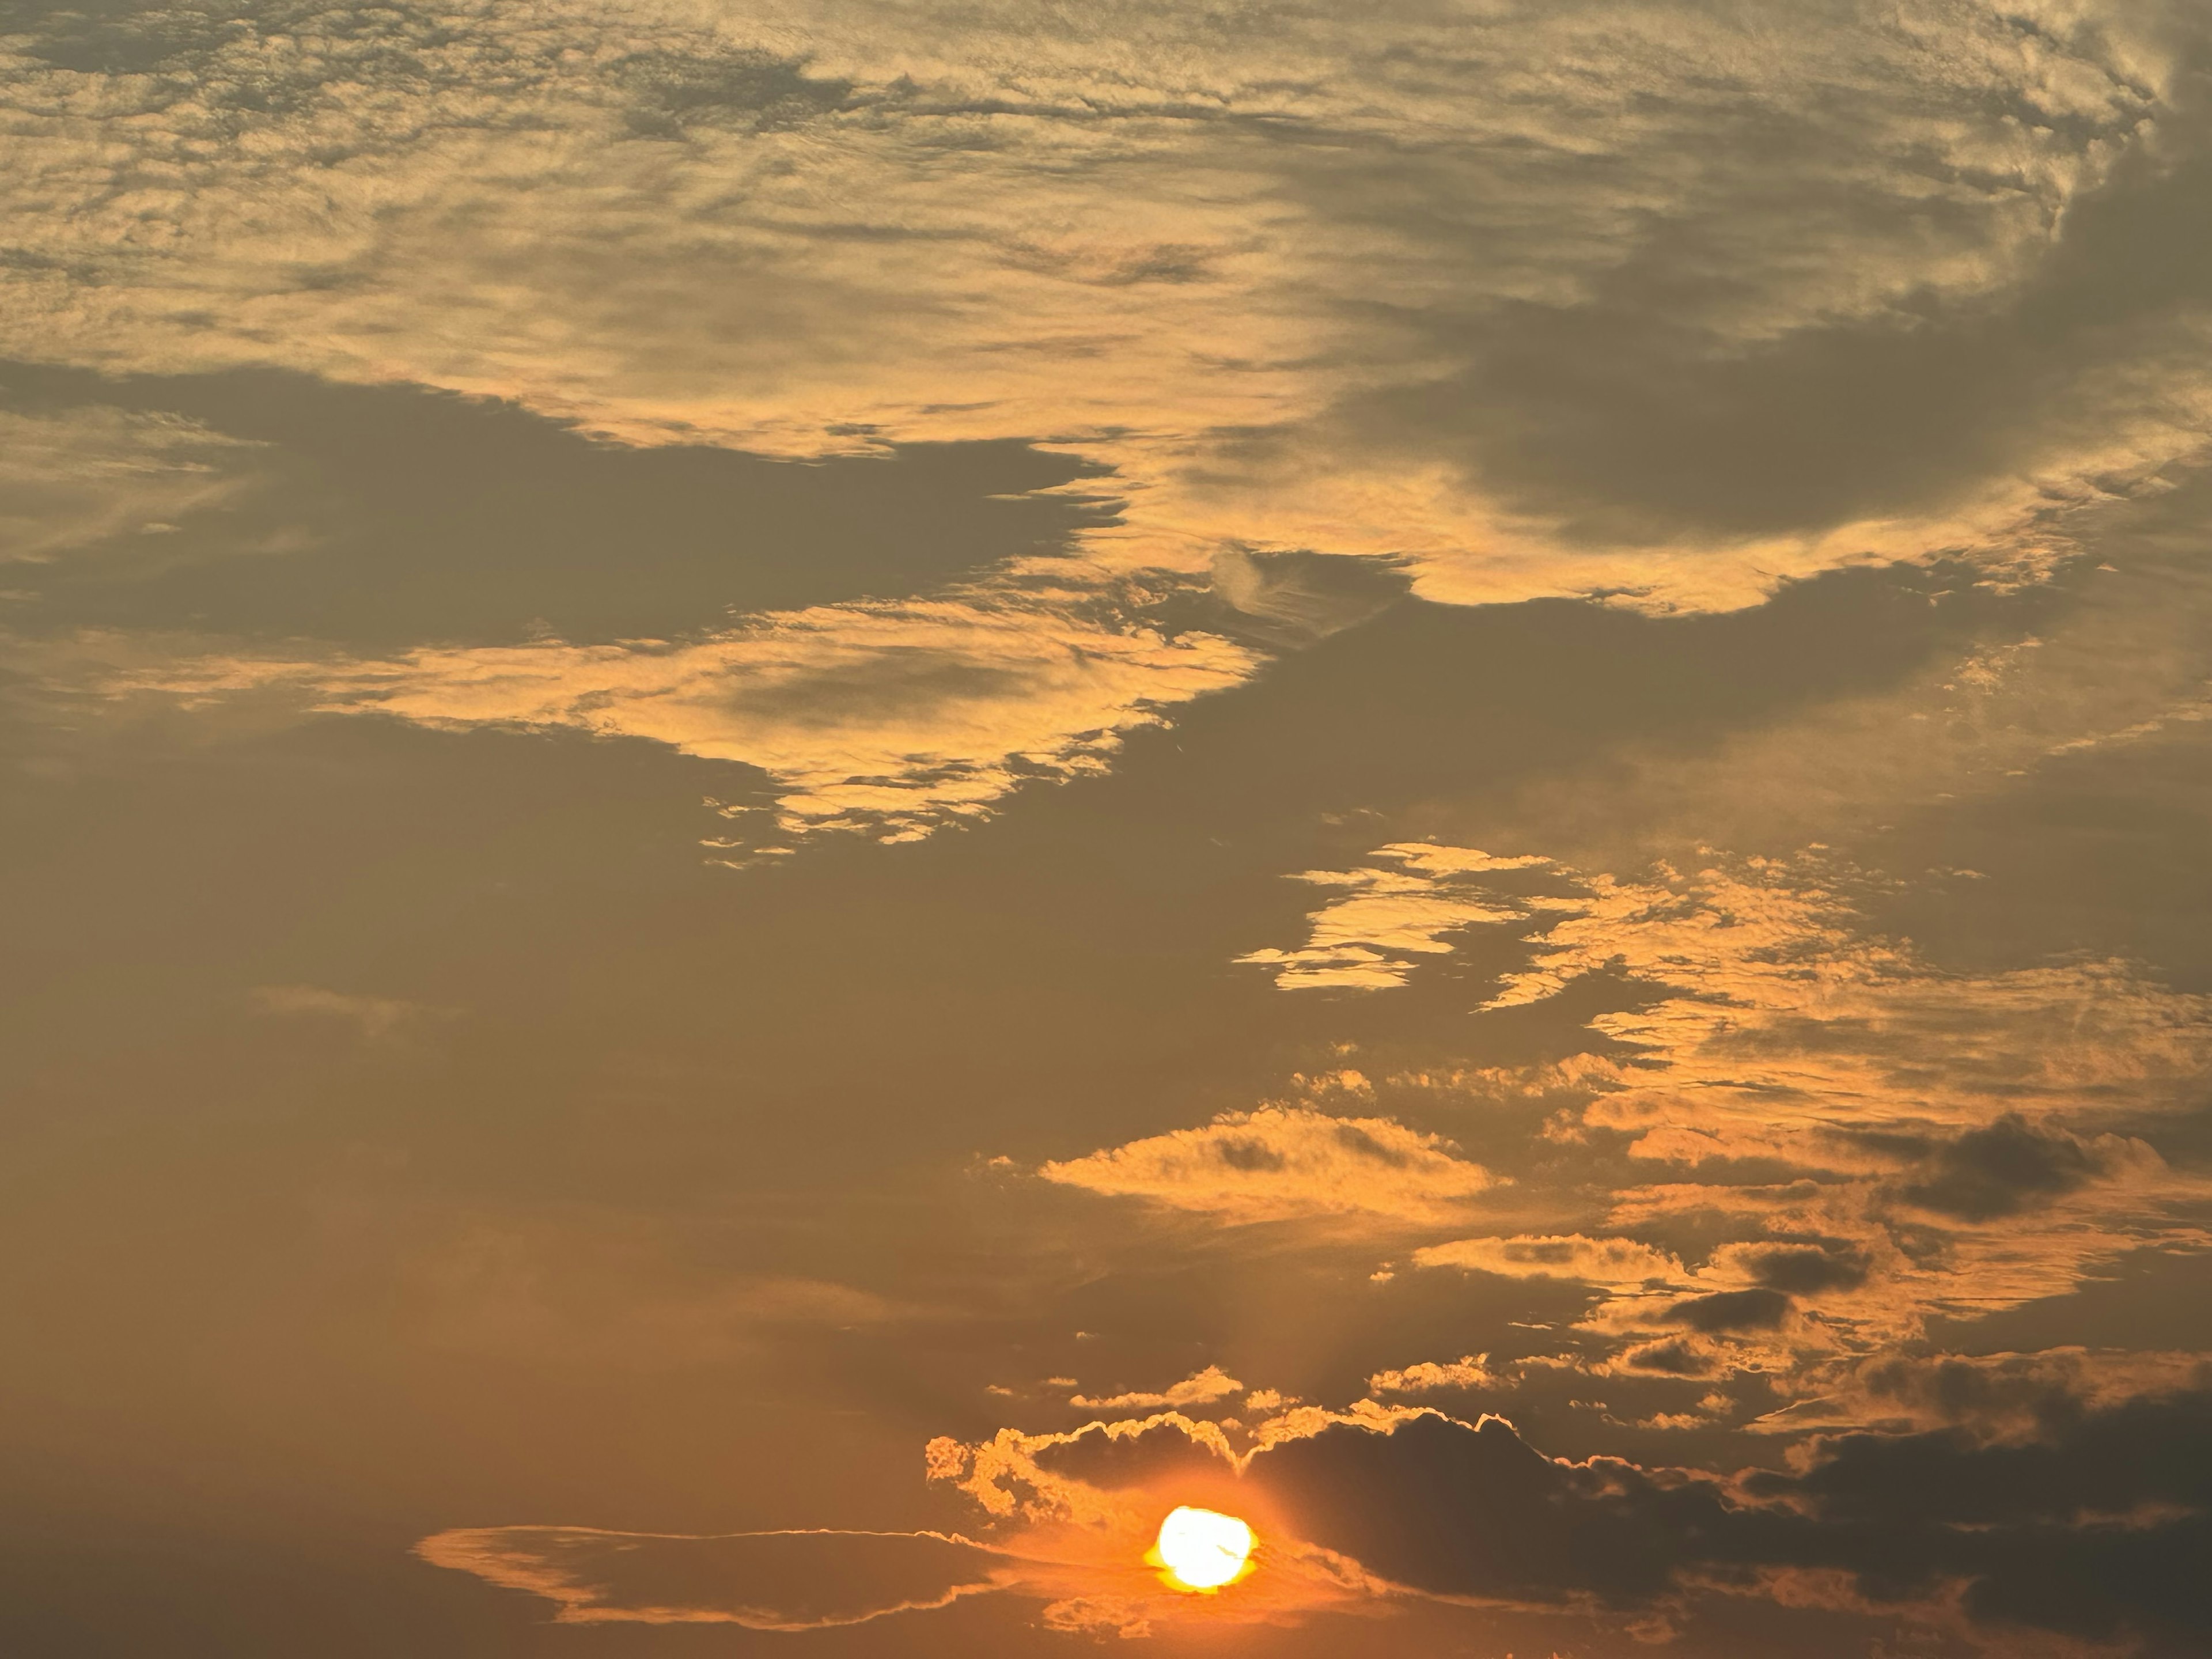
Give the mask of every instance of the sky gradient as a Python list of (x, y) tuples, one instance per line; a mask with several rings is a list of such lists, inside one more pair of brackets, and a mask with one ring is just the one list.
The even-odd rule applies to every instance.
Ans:
[[(2212, 1650), (2212, 18), (2184, 0), (1728, 3), (1208, 0), (530, 0), (464, 5), (0, 1), (0, 1650), (36, 1659), (966, 1659), (1089, 1654), (1601, 1659), (2188, 1659)], [(1248, 1577), (1195, 1595), (1145, 1561), (1162, 1516), (1187, 1504), (1246, 1518), (1260, 1540)]]

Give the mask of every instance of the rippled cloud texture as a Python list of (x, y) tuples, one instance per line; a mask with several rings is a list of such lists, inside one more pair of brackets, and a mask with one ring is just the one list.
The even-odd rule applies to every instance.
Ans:
[[(0, 1603), (0, 1648), (38, 1655), (672, 1656), (707, 1641), (858, 1656), (1061, 1654), (1104, 1641), (1315, 1659), (1354, 1651), (2181, 1659), (2212, 1647), (2212, 81), (2203, 8), (2160, 2), (1651, 3), (675, 0), (455, 3), (0, 4), (0, 1310), (24, 1339), (0, 1386), (0, 1515), (26, 1548)], [(1253, 1571), (1197, 1595), (1145, 1559), (1164, 1515), (1188, 1504), (1250, 1522)]]

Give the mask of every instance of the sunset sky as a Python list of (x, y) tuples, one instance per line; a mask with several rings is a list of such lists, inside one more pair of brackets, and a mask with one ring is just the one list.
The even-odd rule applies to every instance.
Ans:
[[(0, 1652), (26, 1659), (2202, 1659), (2212, 1643), (2212, 18), (2203, 0), (0, 0)], [(1186, 1506), (1227, 1563), (1196, 1589), (1161, 1522)]]

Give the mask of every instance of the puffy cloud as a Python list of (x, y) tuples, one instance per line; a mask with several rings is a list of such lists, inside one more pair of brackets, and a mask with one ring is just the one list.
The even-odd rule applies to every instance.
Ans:
[(1337, 1118), (1301, 1107), (1271, 1106), (1224, 1115), (1201, 1127), (1176, 1130), (1039, 1169), (1044, 1179), (1103, 1194), (1142, 1198), (1165, 1208), (1213, 1214), (1235, 1223), (1321, 1217), (1424, 1223), (1450, 1217), (1497, 1182), (1490, 1171), (1456, 1155), (1449, 1142), (1383, 1118)]
[(1085, 1409), (1109, 1410), (1141, 1410), (1209, 1404), (1243, 1391), (1243, 1385), (1215, 1365), (1211, 1365), (1160, 1392), (1132, 1391), (1096, 1400), (1079, 1394), (1072, 1396), (1069, 1404)]
[(1487, 1389), (1500, 1387), (1504, 1380), (1488, 1366), (1488, 1354), (1464, 1356), (1453, 1362), (1420, 1362), (1408, 1367), (1379, 1371), (1367, 1380), (1371, 1395), (1430, 1393), (1449, 1389)]

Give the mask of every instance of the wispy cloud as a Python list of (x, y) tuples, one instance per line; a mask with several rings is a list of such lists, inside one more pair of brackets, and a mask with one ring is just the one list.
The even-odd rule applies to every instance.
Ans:
[(1066, 1161), (1046, 1163), (1038, 1171), (1046, 1180), (1105, 1195), (1142, 1199), (1165, 1209), (1212, 1214), (1237, 1223), (1304, 1217), (1427, 1223), (1465, 1212), (1466, 1202), (1498, 1184), (1492, 1172), (1461, 1157), (1448, 1141), (1387, 1119), (1334, 1117), (1302, 1107), (1270, 1106), (1224, 1115), (1202, 1127), (1176, 1130)]
[(1000, 1554), (952, 1534), (835, 1530), (787, 1530), (703, 1536), (629, 1533), (585, 1528), (526, 1525), (451, 1530), (421, 1540), (414, 1553), (433, 1565), (468, 1572), (502, 1588), (525, 1590), (556, 1602), (559, 1624), (728, 1624), (759, 1631), (798, 1632), (859, 1624), (889, 1615), (942, 1607), (962, 1597), (1002, 1589), (1009, 1575)]
[(257, 1011), (269, 1016), (329, 1019), (355, 1027), (362, 1036), (374, 1040), (390, 1036), (409, 1026), (437, 1018), (443, 1012), (409, 1000), (343, 993), (307, 985), (276, 985), (257, 988), (251, 994), (251, 1003)]
[(426, 648), (383, 660), (214, 655), (109, 673), (110, 696), (155, 694), (202, 707), (251, 693), (292, 696), (315, 711), (383, 714), (444, 730), (495, 726), (565, 729), (647, 739), (691, 755), (757, 766), (776, 781), (784, 832), (856, 830), (890, 840), (913, 839), (948, 821), (977, 816), (1026, 779), (1061, 779), (1100, 769), (1128, 730), (1164, 722), (1174, 704), (1240, 683), (1258, 660), (1248, 649), (1204, 632), (1170, 635), (1109, 609), (1106, 595), (1006, 586), (923, 600), (857, 603), (763, 615), (729, 631), (690, 641)]
[[(1413, 971), (1401, 915), (1417, 947), (1485, 906), (1525, 939), (1528, 959), (1502, 975), (1487, 1010), (1537, 1006), (1600, 975), (1638, 992), (1589, 1022), (1602, 1048), (1541, 1071), (1537, 1096), (1559, 1100), (1541, 1135), (1556, 1146), (1615, 1147), (1650, 1176), (1613, 1190), (1593, 1231), (1443, 1239), (1416, 1248), (1415, 1267), (1577, 1281), (1601, 1292), (1579, 1328), (1626, 1372), (1693, 1376), (1752, 1367), (1787, 1393), (1822, 1394), (1821, 1366), (1919, 1337), (1931, 1317), (1972, 1318), (2071, 1291), (2102, 1267), (2135, 1250), (2212, 1249), (2198, 1216), (2211, 1189), (2196, 1172), (2170, 1166), (2142, 1136), (2149, 1126), (2193, 1110), (2212, 1048), (2212, 1006), (2118, 961), (2078, 960), (1992, 973), (1946, 972), (1865, 927), (1851, 896), (1875, 878), (1822, 859), (1719, 860), (1692, 873), (1662, 867), (1640, 880), (1550, 869), (1553, 893), (1531, 901), (1511, 890), (1540, 860), (1390, 846), (1375, 868), (1404, 895), (1369, 922), (1364, 890), (1332, 902), (1314, 924), (1322, 954), (1388, 943), (1397, 976)], [(1700, 1261), (1667, 1242), (1688, 1226), (1709, 1239)]]
[(0, 410), (0, 573), (9, 561), (40, 561), (115, 536), (160, 537), (178, 529), (176, 521), (234, 498), (253, 483), (253, 446), (182, 417), (91, 405), (40, 415)]
[(1294, 950), (1262, 949), (1239, 956), (1237, 961), (1270, 969), (1283, 989), (1338, 987), (1378, 989), (1403, 985), (1418, 957), (1450, 953), (1453, 935), (1476, 924), (1522, 922), (1531, 913), (1531, 901), (1510, 899), (1478, 878), (1493, 872), (1546, 867), (1550, 860), (1536, 856), (1498, 857), (1478, 850), (1419, 843), (1399, 843), (1376, 849), (1374, 865), (1346, 872), (1307, 872), (1296, 878), (1345, 895), (1331, 900), (1311, 921), (1307, 944)]

